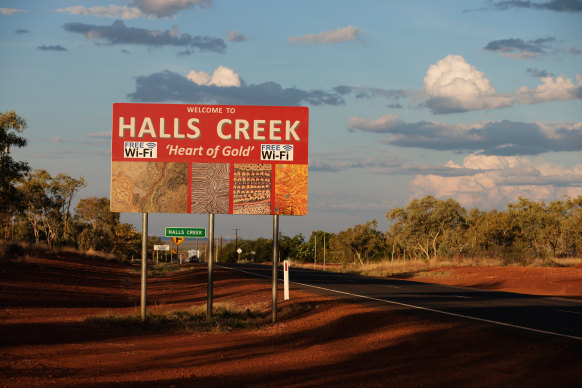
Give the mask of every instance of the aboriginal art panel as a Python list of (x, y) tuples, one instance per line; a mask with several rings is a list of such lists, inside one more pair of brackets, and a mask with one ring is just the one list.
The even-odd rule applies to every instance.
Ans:
[(111, 189), (111, 211), (118, 212), (187, 213), (189, 205), (188, 196), (188, 163), (140, 162), (119, 162), (113, 161), (111, 169), (112, 182)]
[(268, 164), (234, 164), (233, 185), (233, 214), (271, 214), (271, 191), (272, 165)]
[(191, 187), (191, 213), (224, 214), (229, 214), (230, 176), (230, 164), (225, 164), (193, 163), (191, 176), (192, 180)]
[(125, 161), (112, 161), (111, 210), (115, 212), (182, 213), (209, 214), (236, 214), (259, 215), (277, 214), (282, 215), (307, 215), (308, 181), (308, 165), (304, 164), (214, 163), (133, 162)]
[(308, 185), (308, 165), (292, 164), (279, 164), (274, 166), (275, 172), (275, 190), (274, 214), (287, 215), (307, 215)]

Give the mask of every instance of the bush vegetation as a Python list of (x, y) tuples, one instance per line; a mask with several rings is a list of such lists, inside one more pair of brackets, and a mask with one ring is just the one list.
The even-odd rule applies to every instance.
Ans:
[[(413, 261), (464, 260), (485, 257), (499, 260), (504, 264), (530, 264), (539, 260), (549, 261), (553, 258), (572, 258), (582, 256), (582, 195), (575, 198), (568, 197), (548, 203), (519, 198), (517, 202), (509, 204), (505, 210), (466, 209), (453, 199), (441, 200), (428, 195), (421, 199), (414, 199), (406, 207), (390, 209), (385, 215), (389, 228), (387, 232), (381, 232), (375, 219), (335, 234), (315, 230), (307, 240), (300, 234), (293, 237), (280, 236), (280, 257), (302, 262), (321, 262), (323, 258), (332, 263), (367, 265), (387, 261)], [(26, 122), (13, 111), (0, 114), (0, 230), (4, 243), (0, 245), (0, 260), (5, 261), (12, 258), (25, 256), (43, 244), (50, 249), (66, 247), (91, 252), (102, 252), (123, 261), (141, 258), (141, 234), (130, 224), (120, 222), (120, 215), (110, 211), (108, 198), (89, 197), (80, 199), (73, 208), (74, 198), (87, 185), (83, 177), (74, 178), (62, 173), (53, 176), (44, 170), (31, 170), (27, 163), (12, 160), (10, 149), (26, 147), (26, 140), (19, 135), (26, 127)], [(240, 260), (260, 262), (272, 260), (272, 239), (259, 238), (255, 240), (229, 242), (219, 253), (219, 261), (230, 262)], [(148, 240), (150, 249), (162, 240), (151, 236)], [(236, 253), (238, 248), (244, 251), (240, 254)]]

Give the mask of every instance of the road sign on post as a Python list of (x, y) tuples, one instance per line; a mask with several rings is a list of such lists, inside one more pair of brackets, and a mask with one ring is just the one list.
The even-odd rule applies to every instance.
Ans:
[(172, 238), (173, 242), (177, 245), (179, 245), (184, 241), (184, 237), (174, 237)]
[(173, 237), (190, 238), (206, 238), (206, 228), (190, 227), (165, 227), (165, 236), (175, 238)]
[[(309, 111), (307, 107), (169, 104), (115, 103), (113, 107), (111, 158), (111, 210), (115, 212), (182, 213), (205, 214), (251, 214), (306, 215), (308, 191), (308, 159)], [(140, 186), (139, 193), (131, 188)]]

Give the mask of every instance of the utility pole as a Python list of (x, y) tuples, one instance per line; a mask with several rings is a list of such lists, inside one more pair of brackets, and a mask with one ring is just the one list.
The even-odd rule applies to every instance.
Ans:
[(317, 248), (317, 236), (318, 235), (314, 234), (314, 270), (316, 265)]

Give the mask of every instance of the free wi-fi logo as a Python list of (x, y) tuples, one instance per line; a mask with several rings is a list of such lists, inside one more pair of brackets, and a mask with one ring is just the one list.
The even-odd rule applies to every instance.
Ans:
[(124, 142), (124, 158), (157, 158), (157, 142)]
[(289, 161), (293, 161), (293, 156), (294, 146), (287, 144), (261, 144), (261, 160), (266, 160)]

